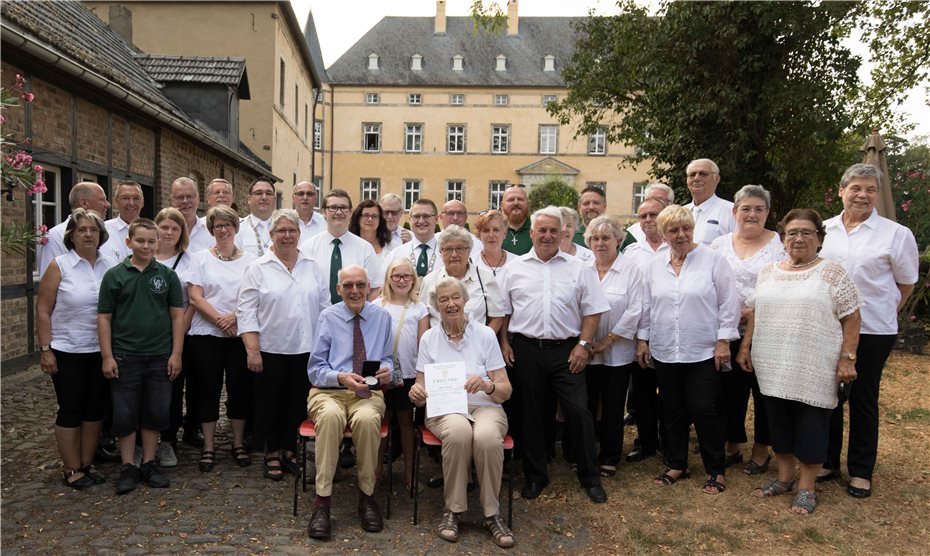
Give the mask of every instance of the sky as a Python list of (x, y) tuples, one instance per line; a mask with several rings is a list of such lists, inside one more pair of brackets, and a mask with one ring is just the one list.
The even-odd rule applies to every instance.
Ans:
[[(327, 68), (380, 20), (386, 16), (435, 16), (436, 0), (290, 0), (301, 26), (305, 23), (308, 13), (312, 10), (325, 64)], [(521, 0), (519, 4), (519, 16), (586, 16), (591, 8), (599, 15), (617, 14), (616, 3), (611, 0)], [(910, 90), (908, 97), (901, 109), (917, 127), (908, 137), (930, 136), (930, 100), (923, 86)], [(463, 16), (469, 14), (471, 0), (446, 0), (446, 16)], [(860, 78), (868, 81), (868, 67), (864, 64), (860, 71)], [(857, 54), (864, 55), (866, 47), (852, 48)], [(506, 0), (497, 0), (502, 9), (506, 10)], [(494, 0), (484, 0), (486, 4)]]

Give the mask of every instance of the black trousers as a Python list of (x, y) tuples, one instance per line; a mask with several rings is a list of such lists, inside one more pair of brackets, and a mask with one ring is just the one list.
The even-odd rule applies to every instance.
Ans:
[(545, 414), (545, 395), (548, 384), (553, 389), (566, 421), (566, 431), (575, 439), (574, 450), (577, 466), (577, 474), (582, 486), (588, 487), (600, 484), (596, 458), (595, 434), (592, 416), (587, 407), (587, 390), (585, 373), (572, 374), (569, 370), (568, 357), (577, 342), (571, 341), (549, 348), (542, 348), (523, 336), (515, 335), (513, 343), (515, 362), (514, 370), (515, 388), (521, 390), (522, 398), (524, 431), (523, 465), (526, 482), (548, 482), (544, 424), (552, 417)]
[(659, 449), (659, 419), (658, 386), (655, 369), (649, 368), (643, 368), (636, 364), (632, 371), (633, 398), (635, 398), (637, 432), (641, 448), (646, 453)]
[(241, 337), (221, 337), (206, 335), (195, 335), (190, 337), (189, 343), (192, 348), (192, 356), (195, 362), (192, 372), (197, 374), (199, 399), (196, 404), (199, 411), (197, 418), (198, 422), (218, 422), (220, 400), (225, 377), (225, 383), (227, 392), (226, 413), (229, 419), (245, 419), (251, 416), (254, 406), (253, 402), (254, 392), (252, 372), (247, 369), (247, 356)]
[(195, 360), (193, 356), (194, 348), (190, 342), (190, 336), (185, 336), (182, 357), (182, 370), (172, 383), (171, 403), (169, 413), (169, 428), (161, 432), (161, 441), (176, 444), (178, 432), (183, 423), (185, 434), (199, 430), (200, 425), (198, 404), (199, 398), (197, 374), (194, 368)]
[(310, 387), (307, 369), (310, 354), (276, 354), (261, 352), (263, 363), (263, 372), (254, 374), (256, 398), (253, 434), (253, 446), (266, 452), (281, 450), (295, 451), (296, 439), (298, 427), (307, 417), (307, 400)]
[[(879, 429), (878, 398), (881, 377), (885, 363), (896, 341), (896, 335), (880, 335), (860, 334), (856, 364), (857, 378), (852, 384), (849, 401), (849, 436), (847, 454), (847, 468), (850, 476), (871, 480), (876, 462), (877, 456)], [(843, 404), (839, 404), (831, 416), (827, 463), (826, 467), (835, 470), (840, 470), (840, 458), (843, 446), (844, 426)]]
[(713, 358), (704, 361), (692, 363), (664, 363), (654, 359), (663, 418), (665, 455), (669, 469), (686, 470), (688, 466), (688, 446), (690, 425), (693, 420), (697, 434), (701, 454), (706, 473), (711, 476), (722, 475), (725, 471), (725, 428), (722, 410), (722, 382), (721, 373), (715, 370)]
[(599, 464), (616, 466), (621, 460), (624, 436), (624, 428), (623, 423), (625, 402), (631, 373), (638, 364), (634, 362), (629, 364), (620, 366), (590, 365), (585, 369), (588, 398), (588, 409), (592, 416), (597, 415), (599, 401), (601, 406), (601, 416), (598, 433), (600, 443)]
[(765, 404), (755, 374), (746, 372), (735, 362), (741, 344), (742, 338), (730, 343), (731, 359), (733, 367), (731, 371), (722, 373), (724, 396), (724, 407), (726, 426), (726, 441), (733, 443), (744, 443), (748, 441), (745, 424), (750, 392), (752, 395), (754, 411), (753, 428), (753, 441), (758, 444), (768, 445), (772, 444)]

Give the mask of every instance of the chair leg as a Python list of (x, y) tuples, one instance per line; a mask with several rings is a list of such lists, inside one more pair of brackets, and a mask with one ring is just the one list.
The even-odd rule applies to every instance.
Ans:
[[(296, 475), (294, 479), (293, 492), (293, 515), (295, 518), (298, 514), (298, 484), (301, 478)], [(297, 443), (298, 447), (298, 452), (297, 454), (299, 460), (300, 458), (300, 448), (303, 443), (303, 437), (298, 433)]]
[[(387, 471), (388, 475), (388, 484), (386, 506), (386, 518), (391, 519), (391, 499), (393, 488), (393, 460), (391, 456), (392, 454), (392, 433), (390, 427), (388, 427), (387, 441), (388, 467)], [(383, 465), (383, 461), (378, 463)]]
[(508, 475), (509, 473), (508, 482), (508, 526), (512, 531), (513, 503), (513, 486), (514, 482), (513, 465), (513, 454), (511, 449), (511, 457), (508, 462)]
[(415, 440), (415, 454), (414, 459), (412, 488), (413, 492), (412, 496), (413, 498), (413, 524), (418, 525), (418, 503), (419, 491), (418, 484), (421, 442), (419, 435)]

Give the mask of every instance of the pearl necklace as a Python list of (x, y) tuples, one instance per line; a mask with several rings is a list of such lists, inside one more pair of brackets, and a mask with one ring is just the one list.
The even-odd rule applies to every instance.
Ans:
[(234, 245), (232, 250), (229, 256), (223, 255), (216, 246), (212, 248), (213, 252), (219, 260), (227, 262), (231, 261), (235, 259), (238, 253), (238, 248)]
[(819, 255), (815, 255), (813, 259), (807, 262), (799, 264), (794, 264), (788, 261), (785, 263), (791, 268), (802, 268), (810, 265), (816, 262), (820, 259)]
[(443, 331), (447, 336), (450, 340), (454, 340), (463, 336), (467, 325), (467, 321), (459, 332), (455, 334), (451, 334), (446, 330), (445, 323), (442, 324)]

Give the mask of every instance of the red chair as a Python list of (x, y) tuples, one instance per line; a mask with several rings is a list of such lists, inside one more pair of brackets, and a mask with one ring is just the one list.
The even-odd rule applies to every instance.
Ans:
[[(295, 476), (294, 489), (293, 516), (297, 516), (298, 498), (299, 494), (298, 483), (302, 480), (302, 491), (307, 492), (307, 441), (316, 439), (315, 423), (308, 419), (301, 423), (298, 432), (298, 463), (301, 467), (302, 471)], [(390, 461), (388, 471), (388, 487), (386, 499), (386, 518), (391, 519), (391, 497), (393, 477), (393, 462)], [(382, 420), (380, 435), (382, 439), (387, 438), (387, 453), (391, 454), (391, 436), (388, 423)], [(343, 438), (352, 438), (352, 430), (347, 426), (343, 434)], [(377, 463), (382, 466), (382, 461)]]
[[(419, 429), (420, 433), (417, 440), (416, 453), (414, 461), (413, 477), (414, 503), (413, 507), (414, 511), (413, 521), (414, 525), (418, 525), (418, 499), (419, 495), (418, 480), (421, 445), (434, 446), (438, 447), (442, 446), (442, 441), (432, 433), (423, 425)], [(507, 519), (508, 527), (512, 529), (513, 479), (513, 459), (512, 457), (507, 461), (508, 485), (508, 510)], [(512, 450), (514, 446), (513, 438), (509, 434), (504, 436), (503, 447), (505, 451)]]

